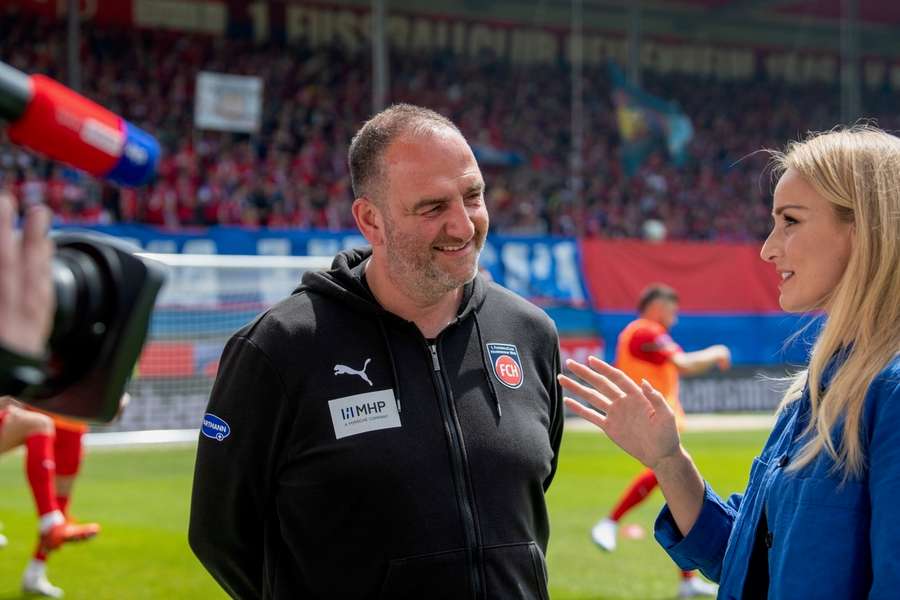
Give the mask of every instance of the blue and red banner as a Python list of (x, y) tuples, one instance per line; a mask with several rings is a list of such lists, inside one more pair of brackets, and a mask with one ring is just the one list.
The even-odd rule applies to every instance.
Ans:
[[(481, 266), (496, 282), (542, 306), (558, 325), (565, 357), (583, 358), (589, 353), (611, 355), (619, 332), (635, 317), (638, 295), (649, 283), (664, 283), (676, 289), (680, 296), (681, 316), (671, 335), (688, 352), (719, 342), (730, 346), (736, 365), (804, 364), (811, 340), (809, 335), (793, 336), (808, 320), (781, 312), (778, 303), (777, 277), (774, 268), (759, 258), (759, 244), (717, 244), (690, 242), (652, 244), (636, 240), (579, 240), (563, 237), (491, 236), (482, 255)], [(142, 225), (120, 225), (93, 228), (128, 239), (148, 251), (189, 253), (331, 255), (345, 248), (366, 244), (357, 232), (322, 232), (221, 227), (173, 232)], [(149, 346), (141, 370), (183, 377), (187, 368), (193, 373), (214, 371), (218, 348), (187, 347)], [(223, 313), (215, 320), (201, 319), (192, 313), (208, 310), (208, 306), (155, 315), (153, 325), (154, 339), (174, 341), (190, 323), (202, 322), (219, 330), (203, 334), (227, 334), (253, 318), (258, 309)], [(164, 362), (163, 357), (173, 352), (184, 359), (178, 364)], [(219, 298), (225, 305), (234, 298)], [(208, 294), (198, 294), (208, 301)]]
[(719, 343), (729, 345), (735, 364), (757, 364), (804, 363), (811, 343), (809, 335), (793, 336), (808, 323), (808, 319), (782, 312), (778, 303), (777, 275), (773, 266), (761, 260), (759, 244), (740, 244), (689, 242), (670, 242), (654, 244), (636, 240), (584, 240), (581, 244), (583, 272), (596, 315), (595, 323), (607, 346), (613, 349), (617, 335), (636, 315), (636, 304), (641, 291), (651, 283), (663, 283), (674, 288), (679, 293), (681, 313), (678, 324), (672, 329), (672, 337), (688, 352)]

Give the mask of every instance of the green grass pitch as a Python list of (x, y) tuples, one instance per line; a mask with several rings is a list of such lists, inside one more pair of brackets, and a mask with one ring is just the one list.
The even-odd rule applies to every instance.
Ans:
[[(99, 521), (104, 529), (96, 540), (66, 547), (52, 556), (48, 564), (51, 581), (64, 589), (68, 600), (204, 598), (226, 598), (192, 556), (185, 539), (194, 451), (193, 447), (158, 447), (147, 449), (89, 450), (73, 495), (73, 513), (78, 519)], [(656, 599), (673, 598), (678, 579), (676, 569), (652, 539), (651, 525), (663, 499), (658, 492), (623, 520), (643, 526), (647, 534), (644, 539), (621, 539), (617, 552), (608, 555), (594, 548), (587, 533), (593, 522), (607, 511), (640, 466), (597, 433), (569, 431), (565, 435), (558, 474), (548, 497), (551, 513), (551, 538), (548, 558), (552, 599), (557, 600)], [(36, 518), (23, 472), (21, 451), (0, 457), (0, 517), (10, 544), (0, 552), (0, 600), (18, 599), (21, 573), (35, 542)], [(699, 464), (701, 471), (721, 494), (742, 489), (753, 457), (766, 439), (765, 431), (686, 434), (684, 442)]]

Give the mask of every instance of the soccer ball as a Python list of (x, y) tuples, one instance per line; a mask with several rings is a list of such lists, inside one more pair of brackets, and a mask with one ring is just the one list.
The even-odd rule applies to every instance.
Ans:
[(655, 242), (660, 242), (665, 240), (667, 232), (665, 224), (661, 221), (657, 219), (647, 219), (643, 224), (642, 229), (643, 237), (646, 241)]

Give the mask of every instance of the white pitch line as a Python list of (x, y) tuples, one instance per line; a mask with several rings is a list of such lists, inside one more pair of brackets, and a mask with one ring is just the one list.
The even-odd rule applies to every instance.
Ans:
[[(85, 436), (85, 445), (91, 447), (121, 447), (166, 444), (189, 444), (196, 443), (200, 432), (196, 429), (181, 429), (177, 430), (160, 430), (90, 433)], [(686, 418), (686, 431), (725, 431), (762, 430), (772, 429), (775, 419), (775, 414), (689, 414)], [(565, 429), (572, 431), (597, 431), (596, 427), (578, 417), (568, 417), (565, 422)]]
[[(751, 414), (686, 414), (686, 430), (691, 432), (698, 431), (723, 431), (770, 430), (773, 426), (776, 418), (774, 414), (765, 413), (765, 414), (755, 413)], [(572, 431), (583, 431), (598, 430), (595, 426), (578, 417), (568, 417), (565, 423), (565, 429)]]
[(87, 433), (84, 442), (86, 446), (95, 447), (106, 447), (129, 446), (160, 444), (175, 444), (196, 443), (199, 433), (199, 429), (182, 429), (178, 430), (154, 430), (142, 431)]

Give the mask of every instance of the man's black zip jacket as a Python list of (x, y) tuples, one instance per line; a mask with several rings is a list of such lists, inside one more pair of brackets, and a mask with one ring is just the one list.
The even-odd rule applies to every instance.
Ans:
[(337, 256), (331, 272), (306, 274), (296, 292), (235, 334), (225, 348), (201, 432), (194, 479), (189, 538), (194, 553), (229, 594), (236, 598), (395, 599), (547, 599), (546, 552), (549, 528), (544, 494), (554, 475), (563, 425), (557, 332), (545, 312), (480, 276), (466, 286), (457, 318), (433, 341), (426, 340), (415, 325), (380, 308), (365, 283), (363, 268), (370, 251), (351, 250)]

